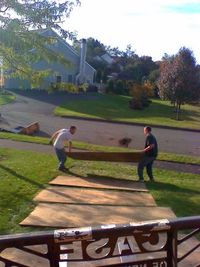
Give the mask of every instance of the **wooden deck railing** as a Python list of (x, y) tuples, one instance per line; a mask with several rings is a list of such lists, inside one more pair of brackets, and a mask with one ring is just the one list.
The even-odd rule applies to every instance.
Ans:
[[(188, 239), (200, 233), (200, 216), (190, 217), (169, 220), (150, 221), (139, 223), (131, 223), (123, 225), (104, 225), (97, 227), (88, 227), (73, 229), (67, 229), (44, 232), (9, 235), (0, 237), (0, 265), (7, 267), (15, 266), (19, 267), (34, 266), (40, 267), (39, 265), (34, 265), (32, 260), (29, 266), (22, 263), (22, 256), (17, 260), (6, 256), (16, 250), (29, 255), (46, 260), (47, 265), (41, 265), (41, 267), (77, 266), (107, 266), (148, 267), (176, 267), (183, 263), (186, 258), (200, 248), (200, 243), (197, 239), (197, 244), (193, 247), (188, 246), (188, 250), (182, 255), (178, 257), (179, 247), (182, 243), (187, 243)], [(184, 231), (192, 231), (180, 239), (178, 237), (178, 233)], [(199, 261), (195, 267), (200, 267), (200, 254)], [(8, 249), (12, 252), (6, 253)], [(35, 245), (39, 245), (39, 247), (35, 248)]]

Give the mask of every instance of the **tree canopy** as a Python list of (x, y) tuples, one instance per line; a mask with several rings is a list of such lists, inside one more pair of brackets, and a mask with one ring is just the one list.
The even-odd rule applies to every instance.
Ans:
[(33, 64), (42, 59), (49, 61), (63, 61), (63, 63), (67, 63), (62, 55), (56, 55), (50, 48), (50, 44), (55, 41), (50, 37), (41, 35), (41, 30), (45, 28), (50, 28), (55, 30), (64, 38), (72, 38), (75, 36), (72, 32), (64, 30), (61, 25), (65, 18), (69, 16), (71, 11), (76, 5), (80, 4), (79, 0), (73, 0), (61, 2), (49, 0), (1, 0), (0, 5), (0, 55), (3, 59), (3, 65), (6, 71), (7, 70), (6, 74), (12, 76), (12, 77), (19, 76), (23, 79), (29, 79), (33, 84), (38, 85), (48, 74), (49, 70), (36, 70), (32, 68)]

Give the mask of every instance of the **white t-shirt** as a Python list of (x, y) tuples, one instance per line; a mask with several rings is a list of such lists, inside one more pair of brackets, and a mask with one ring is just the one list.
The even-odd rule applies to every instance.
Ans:
[(59, 149), (63, 149), (66, 141), (71, 141), (72, 137), (72, 135), (69, 130), (70, 129), (61, 129), (60, 133), (57, 136), (55, 140), (53, 145), (54, 145), (55, 148)]

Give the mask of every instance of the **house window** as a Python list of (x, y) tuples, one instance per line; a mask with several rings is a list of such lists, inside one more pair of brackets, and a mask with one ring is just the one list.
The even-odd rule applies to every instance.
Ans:
[(68, 82), (71, 83), (73, 82), (73, 76), (72, 75), (68, 75)]
[(56, 76), (56, 83), (61, 83), (62, 77), (60, 76)]

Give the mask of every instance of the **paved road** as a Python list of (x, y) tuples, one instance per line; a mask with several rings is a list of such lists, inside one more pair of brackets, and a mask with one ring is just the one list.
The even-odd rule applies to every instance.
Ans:
[[(0, 139), (0, 147), (9, 148), (15, 148), (15, 149), (31, 151), (47, 153), (52, 154), (55, 156), (55, 152), (54, 151), (53, 146), (40, 144), (24, 142), (16, 141), (5, 139)], [(179, 163), (175, 163), (164, 161), (162, 161), (156, 160), (154, 164), (156, 166), (155, 167), (164, 169), (171, 170), (188, 173), (200, 174), (200, 165), (183, 164)], [(132, 163), (131, 163), (131, 165), (137, 165)], [(74, 149), (75, 151), (77, 150), (75, 149)]]
[[(126, 137), (132, 138), (132, 141), (130, 147), (137, 149), (143, 148), (144, 143), (143, 126), (115, 124), (117, 123), (98, 122), (83, 120), (57, 117), (53, 115), (53, 110), (58, 104), (63, 103), (75, 98), (83, 98), (90, 97), (91, 101), (94, 96), (86, 95), (69, 95), (61, 93), (58, 95), (53, 94), (49, 95), (45, 92), (31, 91), (33, 92), (21, 92), (16, 95), (17, 97), (15, 102), (1, 107), (1, 112), (3, 117), (0, 123), (0, 128), (4, 127), (13, 128), (19, 125), (26, 125), (34, 121), (39, 121), (42, 134), (51, 135), (55, 130), (72, 125), (78, 125), (78, 131), (76, 135), (76, 140), (103, 145), (112, 145), (117, 146), (119, 139)], [(200, 155), (200, 133), (187, 131), (164, 129), (154, 127), (153, 132), (158, 137), (160, 151), (192, 155)]]

